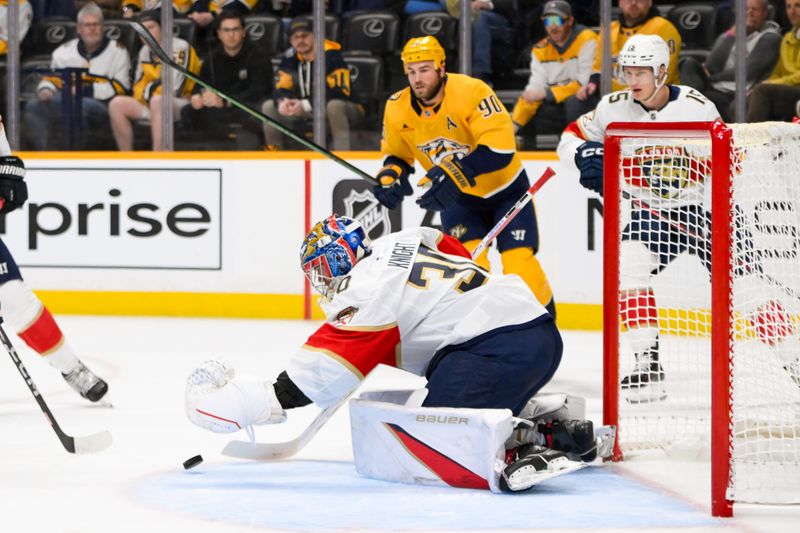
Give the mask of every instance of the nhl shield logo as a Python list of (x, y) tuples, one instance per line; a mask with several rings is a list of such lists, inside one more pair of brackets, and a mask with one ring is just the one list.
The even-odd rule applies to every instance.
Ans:
[(389, 234), (400, 229), (401, 225), (400, 209), (391, 211), (377, 201), (372, 194), (370, 187), (364, 180), (341, 180), (334, 188), (333, 195), (333, 211), (359, 221), (371, 239), (375, 239)]

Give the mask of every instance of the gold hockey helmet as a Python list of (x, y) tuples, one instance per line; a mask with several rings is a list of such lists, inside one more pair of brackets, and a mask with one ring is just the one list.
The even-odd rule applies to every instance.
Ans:
[(402, 50), (401, 57), (404, 66), (404, 70), (407, 74), (407, 67), (409, 63), (432, 60), (436, 69), (442, 67), (445, 62), (445, 51), (437, 39), (431, 36), (413, 38), (408, 41)]

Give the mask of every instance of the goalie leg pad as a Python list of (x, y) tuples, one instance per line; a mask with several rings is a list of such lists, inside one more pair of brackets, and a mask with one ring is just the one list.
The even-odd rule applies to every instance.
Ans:
[(407, 406), (358, 398), (349, 402), (354, 459), (357, 472), (364, 477), (403, 483), (485, 489), (500, 493), (499, 478), (505, 466), (505, 443), (513, 431), (514, 421), (510, 409), (431, 408)]

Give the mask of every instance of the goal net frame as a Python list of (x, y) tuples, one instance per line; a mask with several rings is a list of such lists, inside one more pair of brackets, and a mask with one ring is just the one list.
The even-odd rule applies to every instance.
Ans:
[[(721, 121), (711, 122), (658, 123), (614, 123), (607, 128), (605, 137), (604, 176), (604, 288), (603, 292), (604, 324), (603, 348), (604, 352), (604, 385), (603, 389), (604, 411), (604, 424), (619, 426), (620, 376), (619, 362), (620, 310), (619, 284), (620, 280), (620, 183), (622, 156), (621, 144), (624, 138), (663, 139), (667, 138), (711, 140), (711, 196), (713, 237), (711, 248), (712, 257), (711, 278), (711, 414), (711, 507), (713, 516), (732, 516), (733, 501), (728, 499), (727, 491), (731, 477), (733, 433), (732, 428), (732, 361), (729, 355), (730, 343), (732, 294), (730, 288), (732, 280), (732, 233), (717, 228), (731, 228), (732, 220), (730, 209), (731, 199), (733, 148), (733, 133), (731, 128)], [(623, 455), (619, 441), (614, 446), (612, 461), (622, 461)]]

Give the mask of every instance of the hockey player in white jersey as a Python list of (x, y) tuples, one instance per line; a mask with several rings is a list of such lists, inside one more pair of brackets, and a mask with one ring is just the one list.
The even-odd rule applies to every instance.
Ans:
[[(624, 190), (634, 198), (645, 198), (650, 208), (659, 211), (656, 217), (651, 210), (633, 208), (630, 221), (623, 231), (620, 249), (620, 313), (637, 360), (633, 371), (621, 380), (621, 387), (628, 402), (656, 401), (666, 398), (663, 382), (665, 375), (658, 354), (658, 317), (651, 279), (684, 251), (696, 254), (708, 269), (710, 262), (708, 242), (700, 242), (676, 230), (675, 224), (708, 225), (709, 217), (702, 205), (707, 180), (710, 176), (706, 154), (694, 152), (691, 148), (655, 143), (647, 148), (624, 148), (622, 165), (626, 181)], [(562, 163), (578, 166), (581, 185), (603, 196), (603, 144), (606, 128), (613, 122), (651, 122), (713, 121), (719, 118), (716, 106), (697, 91), (687, 86), (665, 84), (669, 63), (669, 50), (662, 38), (656, 35), (635, 35), (628, 40), (619, 56), (618, 62), (628, 86), (626, 90), (611, 93), (603, 97), (595, 110), (582, 116), (565, 129), (557, 150)]]
[[(5, 328), (15, 333), (33, 350), (39, 354), (61, 373), (66, 382), (84, 398), (96, 403), (108, 392), (108, 384), (95, 374), (77, 357), (48, 309), (24, 282), (19, 267), (8, 249), (0, 238), (0, 315)], [(26, 167), (21, 159), (12, 155), (3, 124), (0, 117), (0, 217), (24, 205), (28, 197), (27, 186), (24, 180)]]
[[(320, 303), (327, 320), (294, 355), (287, 370), (273, 383), (231, 376), (224, 364), (209, 361), (191, 374), (187, 388), (187, 415), (195, 425), (217, 432), (230, 432), (255, 424), (283, 422), (287, 410), (312, 403), (324, 409), (347, 397), (379, 363), (427, 377), (427, 395), (419, 408), (507, 409), (516, 416), (529, 409), (529, 401), (552, 377), (560, 362), (563, 344), (552, 318), (517, 275), (492, 275), (472, 261), (467, 251), (457, 240), (431, 228), (408, 229), (371, 242), (358, 222), (335, 214), (318, 223), (307, 236), (301, 250), (301, 265), (312, 286), (324, 296)], [(461, 477), (450, 485), (517, 490), (533, 486), (536, 472), (553, 474), (579, 460), (592, 460), (596, 455), (592, 422), (587, 420), (551, 420), (551, 424), (538, 424), (533, 440), (508, 452), (509, 461), (496, 471), (498, 479), (474, 483)], [(417, 413), (416, 422), (425, 421), (426, 415)]]

